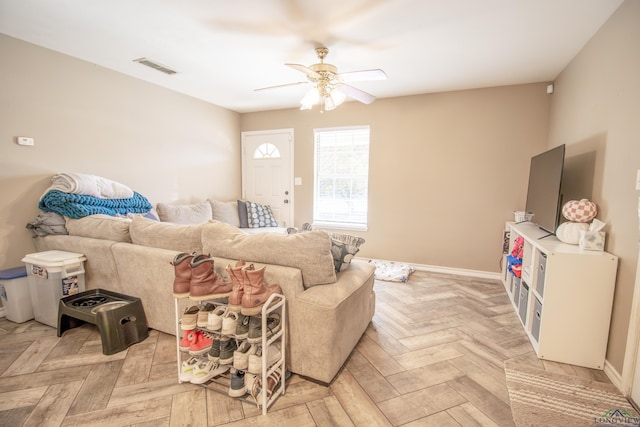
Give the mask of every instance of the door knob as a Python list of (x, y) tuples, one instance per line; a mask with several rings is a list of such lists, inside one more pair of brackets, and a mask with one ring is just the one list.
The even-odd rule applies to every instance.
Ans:
[(284, 201), (285, 204), (289, 203), (289, 201), (290, 200), (286, 199)]

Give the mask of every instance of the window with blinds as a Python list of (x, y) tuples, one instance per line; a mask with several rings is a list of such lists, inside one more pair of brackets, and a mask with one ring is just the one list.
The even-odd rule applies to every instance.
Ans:
[(366, 126), (314, 130), (314, 201), (313, 224), (339, 228), (367, 229), (369, 150), (370, 128)]

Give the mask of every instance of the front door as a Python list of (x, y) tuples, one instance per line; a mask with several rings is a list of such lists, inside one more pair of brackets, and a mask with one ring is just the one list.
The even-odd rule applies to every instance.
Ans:
[(242, 197), (246, 200), (270, 206), (279, 226), (289, 227), (293, 225), (293, 199), (292, 195), (293, 153), (293, 129), (280, 129), (276, 130), (242, 132)]

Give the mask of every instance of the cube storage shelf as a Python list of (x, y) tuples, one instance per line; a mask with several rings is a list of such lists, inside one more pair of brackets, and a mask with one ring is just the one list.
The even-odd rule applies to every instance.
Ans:
[[(280, 371), (280, 382), (269, 397), (266, 393), (262, 393), (262, 402), (257, 402), (247, 396), (235, 398), (256, 405), (261, 408), (262, 414), (266, 415), (268, 409), (280, 395), (285, 394), (286, 366), (286, 338), (285, 334), (286, 326), (286, 307), (284, 294), (272, 294), (262, 308), (261, 314), (262, 322), (262, 337), (261, 341), (262, 351), (262, 365), (261, 384), (266, 385), (268, 376), (275, 371)], [(192, 304), (197, 304), (185, 298), (175, 298), (176, 334), (176, 339), (178, 374), (178, 379), (180, 383), (180, 372), (185, 352), (180, 350), (180, 342), (183, 332), (180, 326), (180, 317), (184, 308), (184, 302), (188, 301)], [(206, 388), (227, 395), (230, 387), (230, 376), (228, 372), (200, 385)], [(268, 314), (280, 309), (281, 330), (269, 337), (267, 335), (266, 321)], [(267, 367), (268, 351), (269, 345), (280, 340), (281, 358), (272, 365)], [(204, 328), (197, 328), (218, 336), (226, 336), (219, 331), (210, 331)], [(207, 301), (200, 301), (199, 303), (213, 302), (217, 305), (222, 305), (219, 300), (213, 300)], [(232, 340), (235, 336), (228, 335)]]
[(509, 234), (509, 253), (512, 249), (516, 238), (523, 237), (524, 244), (521, 279), (507, 271), (507, 253), (502, 259), (502, 282), (513, 306), (539, 358), (596, 369), (603, 369), (606, 353), (618, 261), (618, 257), (607, 252), (587, 251), (573, 245), (562, 243), (554, 236), (550, 236), (533, 223), (506, 223), (506, 230)]

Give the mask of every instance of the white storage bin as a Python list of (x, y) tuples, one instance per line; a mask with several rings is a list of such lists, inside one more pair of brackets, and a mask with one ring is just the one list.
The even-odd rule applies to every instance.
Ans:
[(0, 271), (0, 295), (7, 319), (16, 323), (22, 323), (34, 318), (26, 268), (23, 266)]
[(26, 265), (34, 316), (36, 321), (57, 328), (57, 317), (59, 302), (61, 298), (85, 291), (84, 264), (86, 257), (82, 254), (55, 250), (26, 255), (22, 260)]

